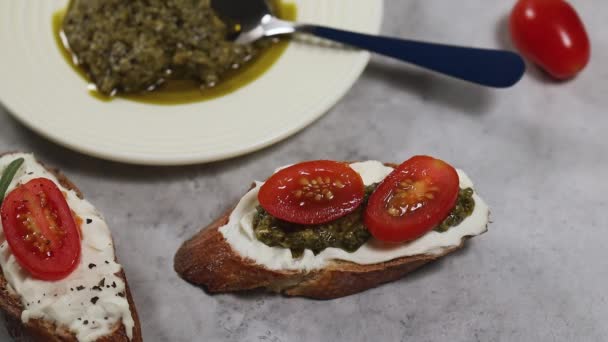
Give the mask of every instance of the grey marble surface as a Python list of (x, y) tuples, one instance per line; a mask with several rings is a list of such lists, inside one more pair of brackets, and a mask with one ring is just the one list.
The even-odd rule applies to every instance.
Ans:
[[(573, 1), (585, 21), (592, 40), (593, 55), (590, 66), (574, 81), (556, 84), (533, 67), (515, 88), (500, 91), (484, 89), (376, 58), (350, 92), (328, 114), (294, 137), (257, 153), (227, 161), (188, 167), (140, 167), (101, 161), (59, 147), (18, 124), (4, 109), (0, 109), (0, 150), (34, 151), (43, 161), (63, 169), (106, 216), (117, 241), (117, 252), (125, 267), (139, 311), (146, 341), (572, 341), (607, 341), (608, 227), (608, 138), (608, 35), (604, 35), (607, 1)], [(239, 198), (252, 179), (263, 179), (277, 166), (305, 159), (328, 158), (343, 160), (375, 159), (398, 162), (421, 152), (438, 156), (467, 171), (492, 209), (491, 230), (454, 255), (434, 263), (404, 279), (360, 294), (331, 301), (290, 299), (264, 293), (211, 295), (179, 279), (172, 269), (172, 257), (179, 244)], [(509, 48), (504, 19), (512, 2), (419, 0), (407, 1), (388, 0), (383, 30), (386, 34), (460, 44)], [(2, 329), (0, 340), (9, 339)]]

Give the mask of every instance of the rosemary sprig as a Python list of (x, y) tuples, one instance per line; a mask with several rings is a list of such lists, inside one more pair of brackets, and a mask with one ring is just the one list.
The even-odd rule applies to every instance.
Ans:
[(6, 191), (8, 188), (16, 173), (23, 163), (25, 159), (19, 158), (12, 161), (4, 170), (0, 179), (0, 205), (4, 198)]

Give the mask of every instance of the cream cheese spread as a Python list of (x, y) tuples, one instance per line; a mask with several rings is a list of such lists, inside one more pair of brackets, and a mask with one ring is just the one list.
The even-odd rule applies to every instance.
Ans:
[[(293, 258), (290, 249), (278, 247), (269, 247), (255, 238), (252, 222), (259, 204), (257, 197), (259, 189), (263, 182), (256, 182), (254, 188), (244, 195), (230, 215), (228, 223), (219, 229), (232, 248), (242, 256), (246, 257), (270, 269), (277, 270), (312, 270), (322, 268), (333, 260), (342, 260), (364, 265), (385, 262), (401, 257), (425, 254), (430, 255), (439, 254), (446, 249), (458, 246), (465, 236), (474, 236), (485, 232), (489, 219), (489, 209), (487, 204), (474, 192), (475, 208), (473, 213), (457, 226), (451, 228), (445, 232), (430, 231), (421, 237), (408, 243), (400, 244), (386, 244), (372, 238), (353, 253), (337, 248), (328, 248), (316, 255), (308, 248), (301, 257)], [(368, 185), (382, 181), (393, 169), (378, 161), (364, 161), (350, 164), (352, 168), (361, 175), (364, 184)], [(461, 188), (473, 187), (473, 183), (463, 171), (457, 169)]]

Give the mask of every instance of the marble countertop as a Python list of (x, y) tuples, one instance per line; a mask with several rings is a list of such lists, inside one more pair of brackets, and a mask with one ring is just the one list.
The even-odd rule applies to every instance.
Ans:
[[(63, 170), (105, 215), (117, 241), (117, 252), (126, 270), (147, 341), (469, 341), (608, 341), (607, 305), (608, 207), (608, 110), (608, 37), (605, 33), (606, 1), (573, 1), (585, 21), (592, 40), (592, 60), (586, 70), (574, 81), (556, 83), (532, 66), (518, 86), (505, 90), (484, 89), (375, 57), (355, 86), (328, 114), (295, 136), (264, 150), (233, 160), (188, 167), (140, 167), (103, 161), (72, 152), (43, 139), (18, 123), (0, 106), (0, 151), (33, 151), (42, 160)], [(180, 244), (239, 198), (253, 179), (264, 179), (275, 167), (306, 159), (366, 160), (401, 161), (416, 153), (436, 155), (467, 171), (492, 209), (492, 221), (489, 231), (452, 256), (429, 265), (403, 279), (357, 295), (330, 301), (287, 298), (265, 293), (211, 295), (179, 279), (172, 269), (172, 256)], [(512, 2), (426, 0), (422, 1), (386, 1), (384, 34), (458, 44), (509, 48), (505, 19)], [(0, 327), (0, 340), (8, 340), (8, 334)]]

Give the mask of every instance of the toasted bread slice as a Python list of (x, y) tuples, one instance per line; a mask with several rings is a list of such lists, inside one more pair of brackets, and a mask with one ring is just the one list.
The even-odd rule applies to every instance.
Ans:
[[(65, 327), (56, 325), (50, 322), (40, 319), (30, 319), (27, 323), (23, 323), (21, 319), (21, 315), (24, 309), (21, 301), (19, 297), (9, 291), (7, 282), (3, 273), (0, 277), (0, 308), (4, 314), (7, 329), (10, 335), (16, 341), (54, 341), (68, 342), (77, 341), (76, 336)], [(115, 327), (112, 333), (96, 340), (98, 342), (113, 342), (142, 341), (141, 328), (137, 312), (124, 271), (123, 269), (116, 275), (125, 282), (125, 295), (128, 301), (131, 314), (134, 322), (131, 340), (128, 336), (125, 327), (120, 321)], [(78, 197), (83, 198), (82, 194), (78, 188), (64, 175), (59, 170), (50, 168), (45, 166), (45, 168), (55, 176), (62, 186), (77, 193)]]
[[(357, 293), (400, 278), (408, 273), (429, 262), (440, 258), (461, 248), (470, 236), (464, 236), (458, 245), (444, 249), (438, 254), (423, 254), (403, 257), (376, 264), (362, 265), (346, 261), (334, 260), (323, 268), (309, 271), (291, 270), (273, 270), (242, 256), (232, 248), (219, 229), (228, 223), (231, 209), (182, 245), (177, 252), (174, 259), (174, 268), (182, 278), (194, 284), (202, 285), (211, 293), (247, 290), (259, 288), (264, 288), (290, 296), (300, 296), (318, 299), (333, 299)], [(394, 168), (396, 164), (384, 164)]]

